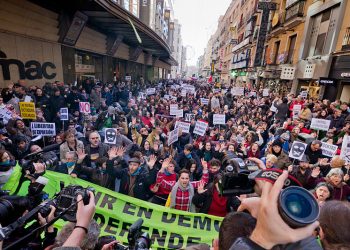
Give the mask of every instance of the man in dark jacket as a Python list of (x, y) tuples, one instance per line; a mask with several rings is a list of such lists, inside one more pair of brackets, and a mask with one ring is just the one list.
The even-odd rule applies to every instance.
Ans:
[(331, 121), (329, 129), (333, 131), (334, 132), (339, 131), (343, 128), (344, 124), (344, 117), (342, 115), (342, 111), (339, 109), (335, 109), (334, 114), (327, 117), (327, 119)]
[(150, 185), (156, 182), (157, 171), (154, 167), (155, 162), (148, 162), (147, 167), (141, 167), (141, 163), (140, 159), (136, 157), (130, 158), (128, 167), (125, 168), (120, 164), (122, 155), (125, 153), (123, 149), (114, 147), (108, 152), (109, 158), (107, 162), (107, 173), (112, 176), (119, 179), (120, 182), (119, 187), (119, 192), (123, 194), (143, 200), (148, 200), (151, 198)]
[(277, 100), (272, 104), (276, 107), (277, 111), (275, 115), (275, 120), (280, 120), (278, 121), (284, 122), (288, 116), (289, 109), (288, 104), (288, 99), (283, 97), (282, 102), (283, 103), (277, 104), (278, 100)]
[(73, 90), (68, 94), (67, 99), (67, 104), (69, 105), (69, 109), (72, 114), (75, 111), (79, 111), (79, 102), (81, 102), (85, 101), (85, 98), (78, 92), (78, 88), (76, 86), (72, 86), (71, 90)]
[(196, 163), (197, 167), (197, 171), (198, 173), (202, 173), (202, 169), (201, 162), (198, 156), (198, 155), (193, 152), (193, 146), (190, 144), (186, 144), (182, 153), (181, 153), (176, 156), (175, 160), (177, 164), (175, 171), (178, 172), (183, 168), (190, 169), (191, 165), (191, 159), (194, 159)]
[(66, 102), (64, 97), (61, 94), (60, 90), (57, 88), (55, 89), (54, 90), (54, 95), (49, 98), (49, 105), (50, 113), (51, 117), (50, 118), (50, 122), (55, 117), (60, 110), (62, 108), (66, 106)]
[(319, 159), (323, 158), (322, 157), (322, 152), (321, 145), (322, 147), (322, 142), (318, 140), (315, 140), (308, 144), (308, 145), (305, 151), (305, 155), (309, 158), (309, 162), (310, 164), (314, 164), (318, 163)]

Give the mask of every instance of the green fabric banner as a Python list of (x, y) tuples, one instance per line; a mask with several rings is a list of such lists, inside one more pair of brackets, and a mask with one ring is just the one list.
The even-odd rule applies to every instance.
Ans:
[[(206, 243), (211, 245), (213, 239), (218, 237), (219, 227), (223, 218), (197, 213), (193, 213), (185, 212), (157, 205), (127, 196), (79, 179), (64, 174), (48, 171), (44, 176), (50, 180), (43, 190), (51, 197), (60, 191), (60, 182), (64, 182), (65, 186), (72, 185), (79, 185), (85, 187), (93, 187), (95, 191), (96, 209), (95, 218), (101, 227), (101, 235), (115, 235), (117, 239), (127, 245), (127, 235), (129, 226), (139, 218), (143, 218), (144, 221), (142, 231), (149, 233), (152, 244), (152, 249), (182, 249), (194, 244), (201, 243)], [(16, 166), (17, 169), (3, 189), (15, 192), (18, 183), (20, 172)], [(29, 183), (29, 181), (25, 181), (21, 186), (17, 195), (26, 195)], [(65, 222), (61, 220), (54, 225), (60, 229)]]

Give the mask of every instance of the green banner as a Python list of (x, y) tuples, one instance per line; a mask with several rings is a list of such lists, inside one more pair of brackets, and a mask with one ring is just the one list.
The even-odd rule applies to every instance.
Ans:
[[(50, 180), (43, 190), (51, 197), (60, 191), (60, 182), (64, 182), (65, 186), (72, 185), (79, 185), (85, 187), (93, 187), (95, 191), (96, 209), (95, 218), (101, 227), (101, 235), (115, 235), (122, 243), (127, 245), (127, 235), (129, 226), (139, 218), (143, 218), (144, 221), (142, 231), (149, 233), (152, 244), (152, 249), (182, 249), (194, 244), (201, 243), (206, 243), (211, 245), (213, 239), (218, 237), (219, 227), (223, 218), (199, 213), (193, 213), (185, 212), (157, 205), (127, 196), (79, 179), (64, 174), (48, 171), (44, 176)], [(3, 188), (9, 190), (13, 193), (16, 189), (19, 178), (20, 171), (15, 171), (14, 174)], [(29, 181), (24, 181), (17, 195), (26, 195)], [(59, 221), (54, 225), (60, 229), (64, 225), (65, 221)]]

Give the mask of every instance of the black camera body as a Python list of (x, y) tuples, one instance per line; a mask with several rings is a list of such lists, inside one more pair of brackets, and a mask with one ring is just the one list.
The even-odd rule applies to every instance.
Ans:
[(229, 161), (229, 165), (226, 166), (222, 179), (219, 183), (222, 195), (227, 196), (234, 195), (238, 195), (252, 193), (254, 192), (254, 188), (255, 182), (248, 178), (249, 174), (256, 170), (257, 166), (252, 164), (252, 162), (249, 162), (250, 166), (246, 164), (243, 159), (239, 158), (234, 158)]
[(30, 154), (20, 161), (19, 163), (22, 168), (22, 170), (25, 174), (28, 171), (33, 176), (35, 172), (35, 168), (33, 163), (44, 163), (47, 169), (51, 169), (55, 168), (58, 164), (59, 161), (57, 155), (52, 152), (45, 152), (41, 151), (33, 154)]

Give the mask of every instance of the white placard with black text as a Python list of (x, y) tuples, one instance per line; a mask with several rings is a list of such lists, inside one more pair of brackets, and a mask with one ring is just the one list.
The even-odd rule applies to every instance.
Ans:
[(39, 135), (44, 136), (55, 136), (56, 134), (55, 123), (47, 123), (35, 122), (31, 122), (30, 127), (31, 125), (31, 131), (34, 137)]
[(338, 148), (338, 146), (336, 145), (331, 144), (323, 142), (322, 143), (322, 147), (321, 145), (322, 153), (323, 155), (329, 157), (333, 157), (335, 155)]
[(68, 108), (61, 108), (60, 111), (60, 120), (65, 121), (69, 120)]
[(308, 145), (299, 141), (294, 141), (292, 145), (289, 153), (289, 157), (297, 160), (301, 160), (303, 157), (307, 146)]
[(205, 133), (208, 126), (209, 125), (205, 122), (201, 121), (197, 121), (195, 125), (195, 127), (193, 133), (201, 136), (204, 136)]
[(330, 126), (330, 122), (331, 122), (330, 120), (322, 119), (312, 118), (310, 128), (313, 129), (317, 130), (328, 131)]
[(175, 142), (178, 141), (178, 134), (179, 128), (175, 128), (173, 131), (169, 132), (168, 142), (168, 146), (169, 146)]
[(223, 114), (214, 114), (213, 117), (213, 124), (216, 125), (222, 125), (226, 124), (225, 119), (225, 115)]
[(190, 131), (190, 123), (186, 122), (184, 122), (176, 121), (175, 126), (175, 128), (179, 128), (183, 130), (181, 131), (184, 133), (189, 133)]

